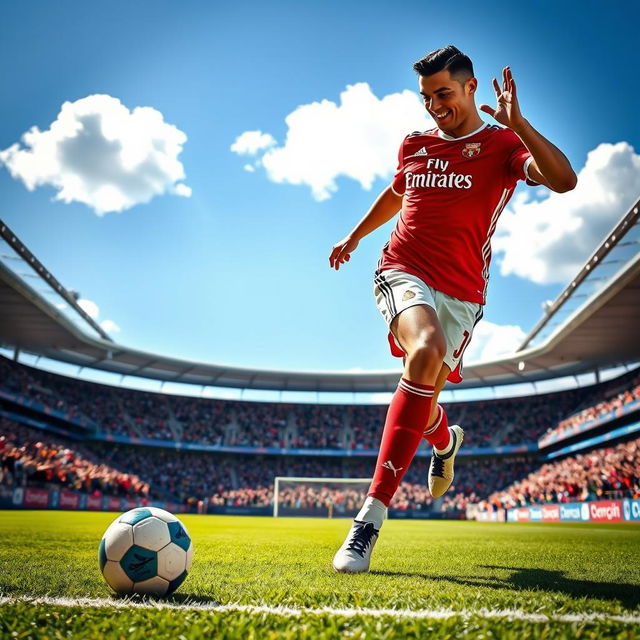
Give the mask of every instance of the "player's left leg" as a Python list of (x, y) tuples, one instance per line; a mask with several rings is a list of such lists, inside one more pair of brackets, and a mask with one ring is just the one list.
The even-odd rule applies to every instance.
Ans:
[[(459, 425), (449, 425), (446, 412), (442, 406), (437, 403), (438, 396), (448, 379), (461, 380), (460, 374), (462, 357), (470, 341), (475, 326), (482, 316), (482, 307), (478, 304), (462, 301), (437, 291), (432, 291), (447, 343), (447, 347), (442, 366), (435, 384), (434, 397), (431, 414), (424, 433), (424, 438), (434, 445), (428, 475), (428, 485), (431, 495), (435, 498), (441, 497), (450, 487), (454, 478), (454, 463), (465, 433)], [(440, 436), (438, 443), (433, 441), (433, 433), (441, 434), (444, 428), (451, 436), (446, 444)], [(451, 376), (452, 371), (456, 372), (456, 376)]]

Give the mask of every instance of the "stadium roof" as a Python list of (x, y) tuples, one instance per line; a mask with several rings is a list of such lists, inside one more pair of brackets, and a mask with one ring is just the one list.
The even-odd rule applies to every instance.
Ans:
[[(115, 343), (76, 303), (76, 294), (65, 289), (29, 251), (1, 220), (0, 234), (10, 252), (3, 252), (0, 261), (0, 345), (80, 366), (124, 375), (206, 386), (288, 391), (335, 392), (381, 392), (395, 390), (399, 370), (376, 371), (360, 373), (263, 370), (184, 360), (146, 352)], [(491, 361), (466, 364), (464, 372), (465, 380), (455, 389), (530, 382), (594, 371), (598, 368), (627, 364), (640, 360), (640, 342), (637, 331), (640, 302), (640, 204), (640, 200), (633, 205), (585, 264), (576, 277), (547, 309), (544, 315), (514, 355)], [(27, 264), (35, 274), (19, 272)], [(39, 290), (26, 281), (34, 277)], [(11, 261), (18, 263), (14, 269), (8, 267)]]

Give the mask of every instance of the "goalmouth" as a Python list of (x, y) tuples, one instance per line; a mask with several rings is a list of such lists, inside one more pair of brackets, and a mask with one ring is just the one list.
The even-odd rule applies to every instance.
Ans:
[[(359, 509), (363, 502), (372, 479), (373, 478), (335, 478), (313, 477), (278, 476), (274, 478), (273, 516), (279, 518), (282, 514), (281, 501), (295, 499), (296, 504), (304, 504), (306, 500), (312, 499), (322, 506), (315, 509), (326, 508), (328, 517), (332, 517), (336, 514), (346, 516), (348, 512)], [(305, 509), (305, 513), (287, 513), (287, 515), (314, 515), (306, 513), (309, 509)], [(292, 511), (301, 507), (286, 507), (287, 511)], [(354, 504), (358, 506), (350, 508)]]

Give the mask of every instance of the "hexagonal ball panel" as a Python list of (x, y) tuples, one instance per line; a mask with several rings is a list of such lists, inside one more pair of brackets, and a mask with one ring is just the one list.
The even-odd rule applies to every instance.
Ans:
[(129, 578), (134, 582), (141, 582), (157, 576), (157, 552), (133, 545), (124, 556), (120, 562), (121, 567)]
[(133, 586), (133, 581), (126, 575), (119, 562), (107, 561), (103, 569), (103, 576), (108, 585), (118, 594), (126, 594), (131, 593)]
[(133, 537), (133, 529), (130, 525), (116, 521), (109, 526), (104, 535), (105, 545), (105, 552), (107, 559), (116, 562), (122, 559), (124, 555), (134, 542)]
[(158, 552), (158, 575), (167, 580), (171, 581), (175, 579), (186, 570), (186, 554), (185, 550), (173, 543), (171, 543)]
[(169, 588), (169, 582), (158, 576), (141, 582), (134, 583), (133, 590), (136, 594), (157, 596), (160, 597), (165, 595)]
[(148, 507), (148, 509), (152, 515), (166, 522), (174, 522), (178, 520), (174, 515), (167, 511), (163, 509), (155, 507)]
[(133, 535), (134, 543), (137, 545), (153, 551), (158, 551), (171, 542), (171, 538), (168, 524), (161, 520), (155, 517), (149, 517), (133, 526)]
[(150, 509), (146, 508), (136, 508), (127, 512), (120, 517), (119, 521), (127, 524), (134, 525), (139, 522), (143, 520), (152, 516)]
[(188, 533), (184, 527), (181, 522), (177, 521), (166, 524), (169, 530), (171, 535), (171, 541), (179, 546), (186, 551), (189, 547), (191, 543), (190, 537)]

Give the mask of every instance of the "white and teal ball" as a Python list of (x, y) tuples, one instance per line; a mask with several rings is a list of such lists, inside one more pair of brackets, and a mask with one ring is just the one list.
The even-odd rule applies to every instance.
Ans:
[(144, 507), (131, 510), (119, 516), (107, 529), (99, 545), (99, 562), (102, 573), (109, 586), (118, 594), (137, 594), (159, 596), (169, 595), (177, 589), (185, 579), (190, 569), (193, 555), (193, 544), (185, 527), (174, 515), (162, 509), (151, 507)]

